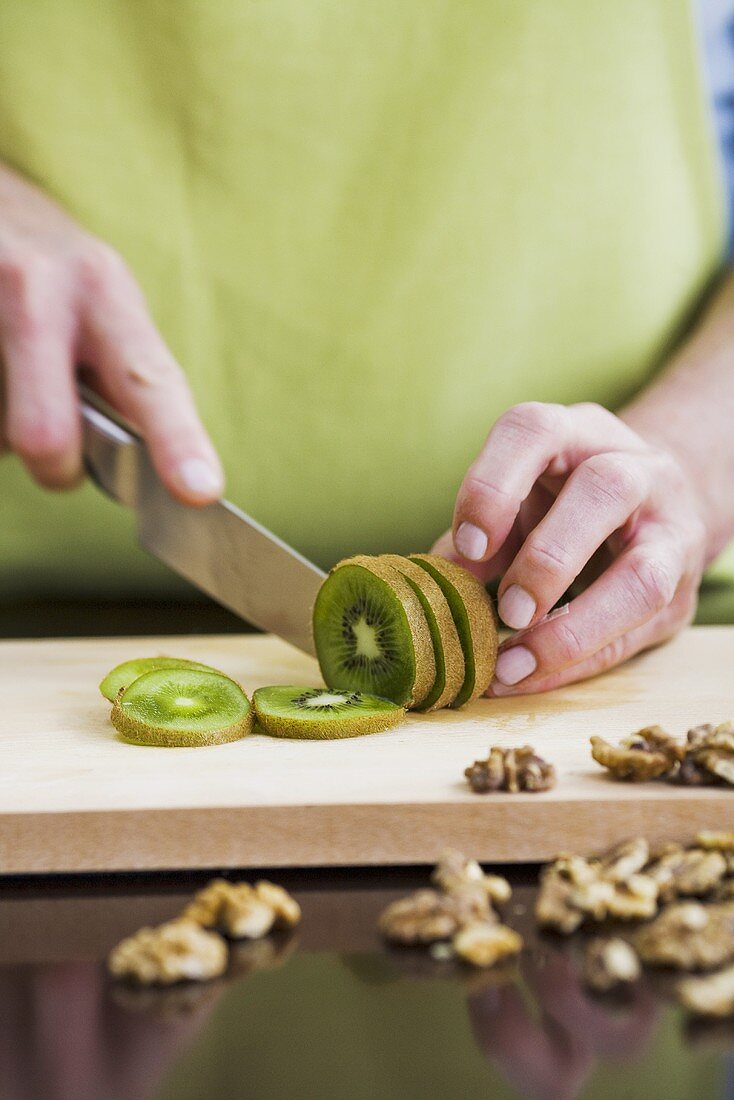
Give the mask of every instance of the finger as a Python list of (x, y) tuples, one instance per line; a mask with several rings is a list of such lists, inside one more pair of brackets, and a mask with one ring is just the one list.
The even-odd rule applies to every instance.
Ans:
[(667, 641), (693, 620), (696, 603), (696, 588), (692, 583), (685, 583), (669, 606), (649, 621), (606, 643), (590, 656), (559, 671), (532, 674), (512, 687), (495, 681), (486, 694), (494, 696), (520, 695), (541, 693), (588, 679), (606, 672), (634, 656)]
[(456, 552), (451, 531), (444, 533), (434, 546), (432, 551), (460, 564), (486, 583), (504, 574), (512, 563), (529, 532), (535, 527), (555, 500), (555, 496), (537, 484), (522, 503), (517, 517), (510, 532), (496, 553), (485, 562), (472, 562)]
[(4, 323), (2, 327), (2, 357), (4, 365), (4, 407), (3, 436), (9, 449), (18, 454), (34, 479), (46, 488), (59, 489), (74, 486), (82, 476), (80, 419), (75, 387), (72, 354), (69, 338), (62, 326), (55, 323), (53, 317), (29, 316), (21, 322), (16, 314), (12, 324)]
[(468, 470), (458, 494), (453, 526), (455, 548), (466, 560), (485, 561), (502, 545), (514, 523), (522, 503), (542, 474), (563, 475), (603, 447), (607, 450), (641, 446), (637, 436), (612, 414), (598, 406), (589, 405), (565, 407), (560, 405), (526, 403), (514, 407), (504, 414), (493, 427), (479, 456)]
[(600, 546), (619, 528), (623, 526), (643, 503), (650, 490), (648, 468), (634, 453), (599, 453), (581, 463), (569, 477), (550, 510), (529, 535), (503, 578), (499, 591), (499, 613), (504, 622), (514, 629), (523, 629), (546, 614), (575, 580)]
[(453, 537), (450, 531), (445, 532), (433, 545), (430, 552), (460, 564), (474, 574), (477, 578), (486, 583), (501, 575), (508, 567), (516, 554), (522, 542), (521, 536), (516, 524), (503, 545), (495, 555), (485, 562), (473, 562), (462, 557), (455, 549)]
[(146, 441), (155, 467), (162, 481), (175, 496), (188, 504), (203, 505), (217, 499), (223, 491), (223, 474), (215, 450), (199, 417), (186, 378), (153, 324), (139, 288), (115, 254), (103, 249), (86, 275), (86, 296), (83, 308), (83, 361), (94, 372), (95, 384), (110, 403), (139, 428)]
[(672, 603), (685, 572), (688, 549), (682, 536), (676, 537), (651, 524), (627, 550), (623, 552), (602, 576), (568, 605), (568, 613), (543, 622), (506, 644), (498, 658), (494, 694), (510, 694), (538, 689), (532, 686), (591, 658), (611, 644), (616, 664), (627, 655), (617, 651), (625, 635), (647, 623)]

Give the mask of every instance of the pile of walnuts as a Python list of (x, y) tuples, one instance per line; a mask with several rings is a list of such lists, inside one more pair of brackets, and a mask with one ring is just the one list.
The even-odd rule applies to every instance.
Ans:
[(729, 721), (715, 727), (710, 724), (703, 724), (689, 730), (684, 741), (680, 742), (656, 725), (644, 728), (614, 746), (600, 736), (592, 736), (591, 741), (593, 758), (610, 772), (612, 778), (630, 781), (643, 781), (659, 779), (687, 786), (734, 784), (734, 723)]
[(503, 959), (518, 954), (524, 944), (518, 933), (501, 922), (493, 905), (506, 903), (511, 898), (511, 889), (507, 880), (499, 876), (485, 874), (477, 861), (465, 858), (460, 852), (450, 849), (442, 854), (432, 876), (435, 889), (420, 890), (389, 905), (379, 918), (379, 929), (387, 940), (404, 946), (429, 945), (445, 941), (451, 953), (474, 966), (489, 967)]
[(698, 1015), (723, 1016), (734, 1015), (734, 834), (725, 832), (701, 832), (690, 847), (672, 843), (653, 853), (644, 837), (628, 841), (603, 856), (589, 859), (574, 855), (561, 855), (543, 871), (535, 913), (539, 925), (567, 935), (581, 927), (613, 920), (646, 920), (630, 938), (595, 939), (587, 945), (583, 971), (588, 986), (603, 991), (638, 979), (643, 965), (709, 973), (705, 976), (687, 978), (676, 988), (679, 1002)]
[(154, 928), (145, 927), (119, 943), (110, 954), (107, 965), (112, 976), (140, 985), (168, 985), (181, 981), (204, 981), (220, 976), (227, 969), (229, 952), (225, 936), (231, 939), (259, 939), (275, 928), (291, 929), (300, 921), (301, 911), (297, 903), (283, 888), (264, 880), (253, 886), (246, 883), (231, 883), (223, 879), (214, 879), (196, 895), (179, 917)]

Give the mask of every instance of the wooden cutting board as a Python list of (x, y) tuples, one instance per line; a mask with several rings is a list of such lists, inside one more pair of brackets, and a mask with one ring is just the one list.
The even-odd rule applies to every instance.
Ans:
[[(678, 735), (702, 721), (719, 722), (734, 716), (734, 628), (692, 628), (671, 643), (595, 680), (539, 697), (479, 701), (464, 711), (410, 716), (402, 726), (382, 734), (328, 743), (282, 741), (257, 734), (230, 745), (200, 749), (158, 749), (130, 746), (117, 739), (96, 684), (112, 666), (130, 657), (163, 653), (188, 657), (219, 667), (241, 682), (248, 692), (266, 683), (319, 683), (317, 663), (273, 637), (252, 636), (0, 642), (0, 873), (203, 867), (431, 863), (443, 846), (453, 845), (487, 862), (539, 861), (563, 849), (591, 852), (640, 831), (654, 840), (689, 838), (697, 828), (734, 828), (734, 789), (680, 789), (660, 783), (629, 785), (610, 781), (590, 757), (588, 737), (595, 732), (614, 740), (655, 721)], [(528, 742), (556, 765), (560, 777), (554, 791), (538, 794), (473, 795), (462, 776), (465, 765), (486, 754), (490, 742), (517, 746)]]

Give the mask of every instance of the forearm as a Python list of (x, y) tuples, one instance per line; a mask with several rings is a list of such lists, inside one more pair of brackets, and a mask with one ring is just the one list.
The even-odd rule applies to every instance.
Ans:
[(697, 328), (661, 374), (619, 413), (620, 417), (645, 439), (672, 452), (696, 486), (703, 521), (707, 532), (707, 562), (712, 561), (734, 535), (734, 271), (729, 274)]

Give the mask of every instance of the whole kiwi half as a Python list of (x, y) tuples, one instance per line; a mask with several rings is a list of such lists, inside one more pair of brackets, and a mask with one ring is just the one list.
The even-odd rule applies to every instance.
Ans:
[(313, 631), (316, 650), (324, 681), (333, 689), (372, 694), (404, 707), (419, 707), (431, 693), (436, 677), (436, 664), (430, 630), (421, 602), (406, 578), (392, 566), (375, 557), (359, 556), (341, 561), (331, 572), (319, 590), (313, 611)]
[(240, 686), (222, 673), (181, 667), (151, 670), (138, 677), (126, 688), (120, 690), (111, 714), (112, 723), (125, 740), (141, 745), (163, 747), (195, 747), (227, 743), (239, 739), (251, 731), (254, 720), (252, 706)]
[(442, 590), (451, 610), (464, 654), (465, 666), (465, 676), (463, 684), (451, 705), (458, 708), (480, 696), (488, 689), (494, 675), (498, 646), (498, 633), (493, 604), (483, 584), (472, 574), (462, 566), (436, 555), (426, 554), (410, 555), (410, 560), (429, 573)]
[(447, 600), (440, 587), (427, 570), (407, 558), (397, 555), (388, 554), (380, 556), (379, 560), (391, 566), (403, 575), (413, 589), (421, 604), (430, 630), (436, 665), (436, 675), (433, 687), (421, 705), (415, 709), (426, 712), (447, 706), (452, 703), (461, 689), (465, 679), (465, 660), (457, 629)]
[(270, 736), (303, 739), (338, 739), (385, 731), (404, 718), (404, 709), (387, 700), (359, 692), (341, 691), (328, 688), (313, 688), (293, 686), (273, 686), (256, 689), (253, 696), (253, 704), (258, 724)]

